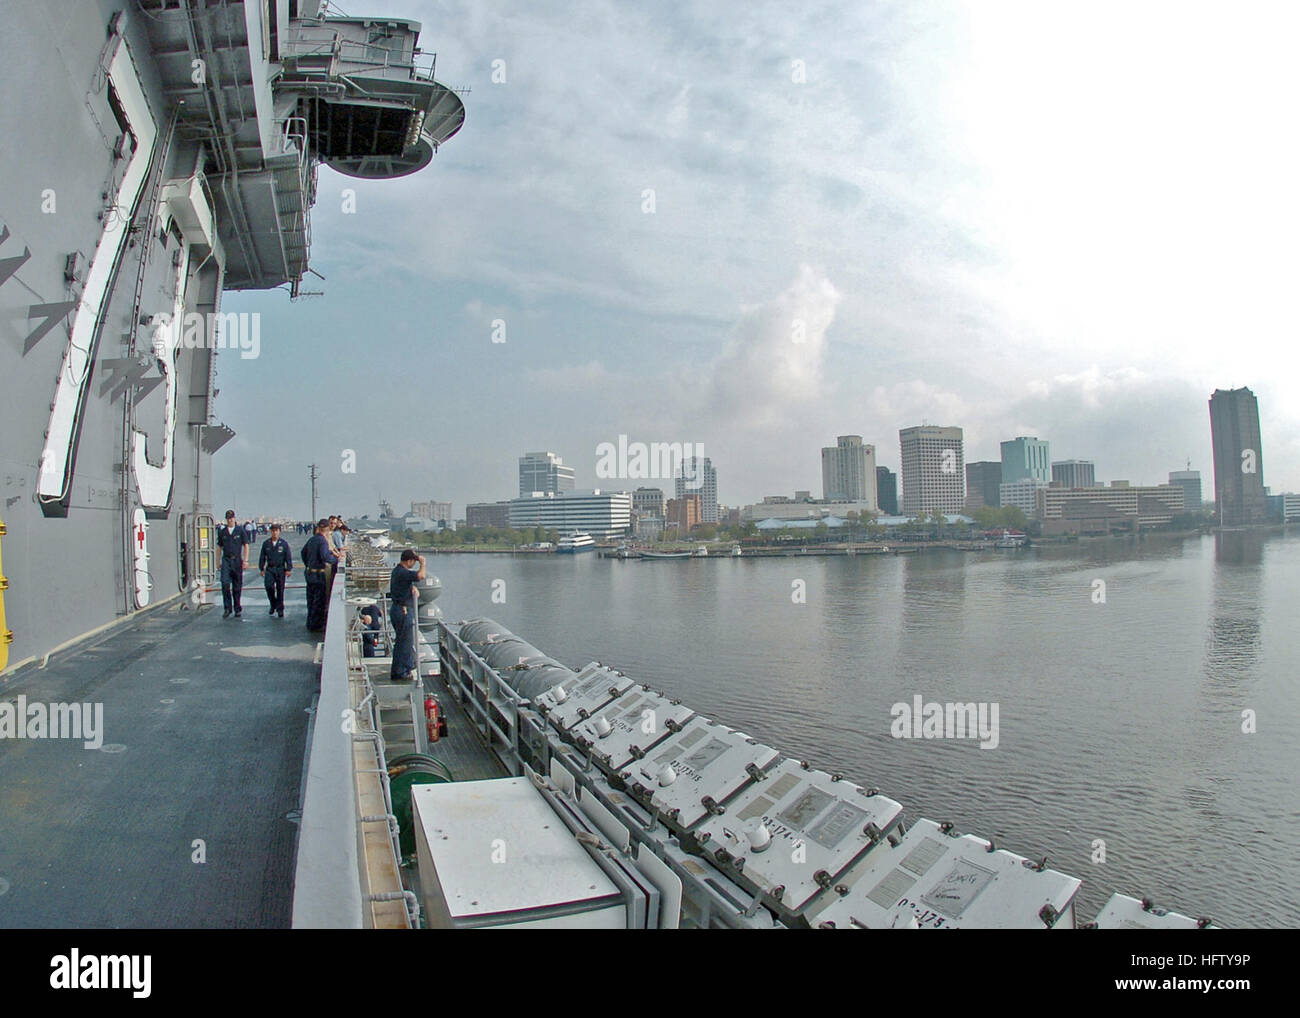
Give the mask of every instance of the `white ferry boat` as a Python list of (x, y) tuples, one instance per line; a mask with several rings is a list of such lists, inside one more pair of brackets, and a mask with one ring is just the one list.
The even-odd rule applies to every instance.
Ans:
[(595, 541), (588, 532), (575, 532), (562, 537), (556, 546), (556, 552), (562, 554), (571, 554), (590, 551), (595, 549)]

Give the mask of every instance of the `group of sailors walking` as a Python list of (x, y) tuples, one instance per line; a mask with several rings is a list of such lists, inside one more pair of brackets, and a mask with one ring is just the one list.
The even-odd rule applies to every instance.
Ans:
[[(319, 632), (324, 630), (325, 607), (335, 570), (346, 557), (346, 537), (348, 529), (340, 516), (320, 519), (314, 526), (312, 535), (301, 550), (307, 589), (307, 625), (309, 630)], [(243, 577), (257, 533), (250, 523), (239, 524), (233, 510), (227, 510), (224, 524), (216, 529), (217, 542), (221, 552), (220, 574), (224, 611), (223, 618), (242, 617)], [(268, 614), (284, 618), (284, 593), (286, 580), (294, 568), (294, 555), (279, 523), (272, 523), (269, 538), (262, 542), (258, 559), (259, 574), (263, 577), (269, 605)]]
[[(346, 562), (348, 529), (340, 515), (318, 520), (300, 553), (306, 582), (307, 630), (320, 634), (325, 628), (328, 600), (338, 566)], [(403, 552), (390, 577), (390, 615), (395, 631), (391, 677), (397, 681), (414, 680), (418, 663), (415, 636), (415, 613), (418, 596), (417, 582), (427, 576), (425, 559), (411, 549)], [(226, 511), (224, 525), (217, 527), (217, 542), (221, 552), (220, 574), (225, 618), (242, 616), (243, 575), (257, 532), (250, 521), (240, 525), (233, 510)], [(279, 523), (272, 523), (269, 536), (262, 544), (258, 559), (259, 574), (263, 577), (269, 605), (269, 615), (285, 618), (284, 586), (294, 567), (294, 555)], [(381, 628), (378, 606), (372, 606), (362, 618), (369, 632)], [(375, 637), (371, 634), (367, 656), (373, 654)]]

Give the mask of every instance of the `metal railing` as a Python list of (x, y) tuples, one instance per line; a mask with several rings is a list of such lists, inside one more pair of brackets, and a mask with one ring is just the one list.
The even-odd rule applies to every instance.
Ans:
[[(530, 770), (540, 777), (552, 773), (552, 760), (567, 772), (584, 797), (590, 795), (627, 830), (632, 843), (654, 853), (683, 882), (682, 919), (689, 926), (770, 929), (774, 925), (767, 911), (753, 907), (752, 894), (743, 890), (701, 856), (690, 855), (668, 837), (668, 832), (652, 815), (644, 815), (623, 796), (616, 801), (590, 757), (580, 760), (552, 734), (546, 721), (529, 700), (521, 696), (445, 622), (439, 624), (439, 645), (444, 681), (472, 719), (491, 751), (512, 774), (521, 775)], [(492, 717), (492, 706), (501, 710), (504, 727)]]

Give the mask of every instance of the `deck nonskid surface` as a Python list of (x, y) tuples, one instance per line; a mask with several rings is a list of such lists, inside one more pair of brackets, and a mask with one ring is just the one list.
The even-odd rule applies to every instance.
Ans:
[(99, 703), (103, 713), (102, 747), (88, 750), (81, 739), (0, 740), (0, 927), (288, 927), (290, 920), (300, 787), (311, 704), (317, 691), (314, 637), (305, 630), (302, 596), (287, 596), (287, 618), (267, 617), (264, 594), (246, 582), (244, 618), (223, 620), (220, 605), (196, 611), (170, 606), (125, 623), (94, 644), (14, 676), (0, 692), (0, 701)]

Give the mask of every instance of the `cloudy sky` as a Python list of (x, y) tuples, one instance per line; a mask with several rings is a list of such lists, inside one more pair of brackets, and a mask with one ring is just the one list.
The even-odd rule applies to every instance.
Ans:
[[(1283, 4), (921, 2), (643, 5), (626, 2), (347, 0), (346, 12), (418, 19), (441, 82), (466, 90), (467, 123), (423, 173), (392, 182), (355, 181), (322, 168), (313, 225), (313, 264), (325, 295), (290, 303), (282, 292), (228, 295), (224, 310), (262, 312), (262, 356), (220, 360), (218, 416), (239, 434), (216, 458), (214, 498), (256, 511), (308, 513), (308, 462), (321, 464), (322, 511), (373, 512), (381, 494), (402, 509), (413, 499), (492, 500), (516, 494), (518, 456), (546, 448), (575, 466), (579, 487), (596, 486), (596, 446), (605, 441), (700, 442), (718, 470), (718, 500), (734, 506), (804, 487), (820, 494), (820, 447), (849, 432), (877, 445), (877, 463), (899, 468), (898, 428), (921, 423), (963, 426), (967, 461), (998, 458), (998, 441), (1025, 433), (1050, 440), (1052, 457), (1095, 459), (1099, 479), (1157, 483), (1190, 460), (1212, 491), (1207, 401), (1212, 389), (1249, 385), (1260, 398), (1265, 484), (1300, 491), (1300, 373), (1296, 373), (1300, 152), (1295, 113), (1300, 8)], [(356, 213), (342, 212), (346, 187), (356, 189)], [(356, 473), (342, 471), (346, 449), (356, 450)]]

